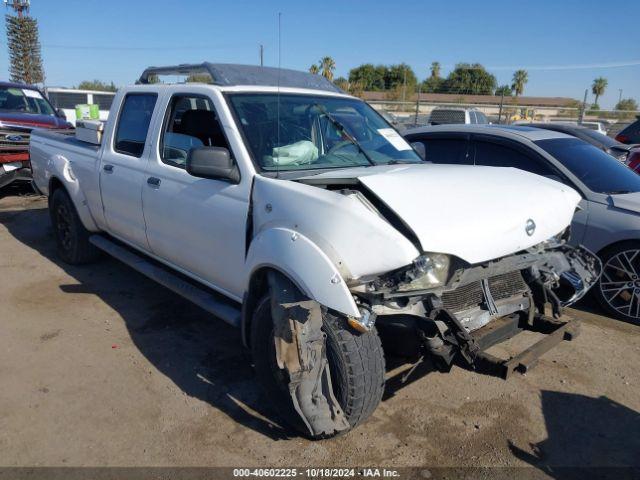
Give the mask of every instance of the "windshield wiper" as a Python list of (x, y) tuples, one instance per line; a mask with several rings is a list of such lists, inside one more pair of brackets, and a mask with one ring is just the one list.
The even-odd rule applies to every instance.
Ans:
[(375, 166), (377, 163), (373, 161), (371, 157), (357, 140), (347, 131), (345, 126), (331, 115), (324, 106), (319, 104), (315, 104), (326, 117), (339, 131), (349, 142), (356, 146), (363, 155), (371, 165)]

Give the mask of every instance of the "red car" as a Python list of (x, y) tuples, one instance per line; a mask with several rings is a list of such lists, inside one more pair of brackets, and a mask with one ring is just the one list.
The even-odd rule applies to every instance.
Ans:
[(35, 128), (58, 129), (69, 129), (74, 127), (66, 119), (63, 113), (56, 110), (40, 90), (33, 86), (15, 83), (0, 82), (0, 188), (16, 180), (29, 180), (31, 176), (28, 150), (31, 130)]
[(630, 151), (629, 155), (626, 161), (627, 166), (633, 170), (640, 175), (640, 147), (634, 149)]

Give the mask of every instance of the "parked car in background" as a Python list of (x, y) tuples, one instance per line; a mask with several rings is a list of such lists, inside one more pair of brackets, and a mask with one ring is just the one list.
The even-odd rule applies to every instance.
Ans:
[(43, 94), (35, 87), (18, 83), (0, 82), (0, 188), (5, 186), (17, 180), (29, 180), (31, 176), (29, 165), (29, 154), (28, 150), (30, 134), (33, 128), (58, 129), (67, 129), (72, 127), (61, 114), (57, 112)]
[[(597, 147), (580, 139), (558, 132), (526, 126), (475, 126), (451, 125), (418, 128), (402, 132), (406, 139), (424, 152), (424, 159), (436, 163), (519, 168), (564, 183), (580, 193), (581, 200), (572, 222), (571, 243), (582, 245), (598, 254), (603, 264), (603, 275), (592, 291), (599, 302), (608, 313), (627, 320), (640, 322), (640, 177), (624, 165)], [(511, 199), (505, 198), (507, 204)]]
[[(60, 258), (71, 264), (90, 262), (100, 248), (242, 330), (243, 341), (252, 349), (256, 371), (277, 408), (306, 434), (320, 439), (357, 426), (374, 411), (384, 393), (384, 355), (376, 328), (401, 328), (409, 340), (397, 344), (407, 355), (427, 356), (444, 372), (456, 361), (473, 368), (488, 361), (502, 377), (532, 367), (536, 358), (555, 344), (576, 334), (576, 324), (545, 317), (545, 304), (559, 317), (562, 304), (576, 302), (597, 279), (600, 261), (588, 251), (566, 244), (569, 225), (580, 196), (568, 186), (513, 169), (464, 168), (425, 164), (403, 138), (363, 100), (346, 95), (324, 77), (304, 72), (240, 65), (201, 64), (147, 69), (138, 83), (118, 91), (102, 136), (88, 122), (72, 136), (38, 130), (30, 144), (35, 184), (47, 196)], [(512, 360), (499, 360), (484, 350), (526, 328), (550, 335)], [(150, 75), (188, 73), (207, 71), (216, 84), (149, 84)]]
[(583, 121), (583, 122), (578, 125), (580, 125), (587, 128), (604, 135), (606, 135), (607, 131), (606, 127), (604, 126), (602, 122), (588, 121)]
[(478, 110), (473, 108), (445, 107), (436, 107), (431, 113), (429, 117), (428, 123), (432, 125), (451, 124), (488, 124), (489, 122), (485, 114)]
[(627, 166), (636, 173), (640, 175), (640, 148), (634, 148), (630, 153), (626, 161)]
[(575, 124), (550, 122), (548, 123), (535, 123), (527, 124), (527, 126), (560, 132), (579, 138), (601, 149), (621, 161), (626, 162), (630, 153), (636, 146), (623, 144), (612, 138), (593, 129)]
[(625, 144), (640, 144), (640, 116), (638, 119), (629, 125), (617, 134), (615, 138), (618, 141)]

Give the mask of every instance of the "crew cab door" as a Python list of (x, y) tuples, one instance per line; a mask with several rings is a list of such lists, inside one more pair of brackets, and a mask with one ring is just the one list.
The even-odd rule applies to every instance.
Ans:
[(240, 299), (244, 289), (243, 273), (250, 187), (250, 179), (246, 175), (237, 184), (221, 179), (198, 178), (189, 174), (185, 168), (187, 155), (190, 149), (205, 146), (229, 148), (232, 158), (236, 158), (218, 116), (223, 104), (221, 99), (205, 89), (203, 93), (174, 93), (163, 100), (163, 123), (156, 128), (158, 134), (151, 152), (143, 186), (142, 197), (148, 242), (153, 254), (188, 275), (236, 299)]
[(118, 112), (111, 112), (118, 115), (112, 137), (106, 139), (100, 167), (100, 188), (104, 214), (109, 233), (144, 250), (148, 249), (142, 205), (141, 192), (143, 184), (146, 180), (146, 173), (149, 150), (148, 141), (150, 126), (157, 100), (156, 93), (129, 93), (123, 98)]

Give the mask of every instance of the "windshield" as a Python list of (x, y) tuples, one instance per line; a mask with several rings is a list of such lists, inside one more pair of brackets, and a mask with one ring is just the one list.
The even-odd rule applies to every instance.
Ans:
[(41, 94), (38, 90), (25, 88), (9, 87), (0, 87), (0, 111), (22, 112), (27, 113), (49, 115), (54, 116), (55, 112), (51, 105)]
[(256, 163), (262, 170), (273, 171), (323, 169), (395, 163), (422, 163), (420, 159), (408, 143), (369, 106), (365, 102), (355, 99), (309, 95), (267, 93), (263, 94), (230, 94), (230, 102)]
[(592, 191), (605, 194), (640, 192), (640, 176), (635, 173), (622, 163), (600, 149), (579, 139), (571, 138), (559, 138), (538, 141), (534, 142), (559, 161), (586, 185)]

